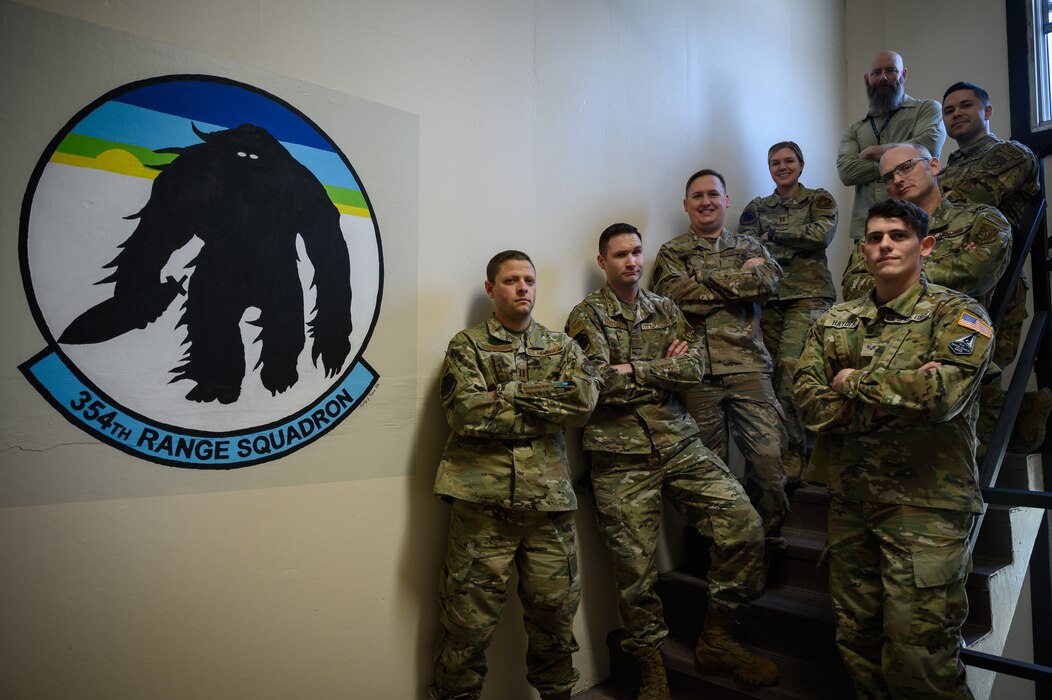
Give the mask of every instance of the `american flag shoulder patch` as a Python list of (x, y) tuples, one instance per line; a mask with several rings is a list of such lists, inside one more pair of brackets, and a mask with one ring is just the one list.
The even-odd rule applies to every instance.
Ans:
[(968, 311), (963, 311), (960, 316), (957, 322), (958, 325), (969, 329), (979, 333), (987, 338), (991, 337), (993, 331), (992, 327), (976, 315)]

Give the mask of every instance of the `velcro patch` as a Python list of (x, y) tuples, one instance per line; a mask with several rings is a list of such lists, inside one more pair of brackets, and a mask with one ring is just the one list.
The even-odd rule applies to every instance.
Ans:
[(823, 209), (827, 209), (827, 210), (835, 208), (835, 204), (833, 200), (830, 196), (826, 195), (821, 195), (816, 198), (814, 203), (816, 208)]
[(859, 324), (859, 318), (852, 318), (850, 319), (833, 319), (827, 323), (827, 327), (836, 328), (856, 328)]
[(974, 351), (977, 333), (972, 333), (949, 342), (948, 349), (956, 355), (971, 355)]
[(993, 331), (992, 327), (976, 315), (968, 311), (963, 311), (957, 321), (957, 325), (973, 330), (987, 338), (991, 337)]
[(994, 240), (1002, 229), (989, 220), (984, 218), (982, 222), (973, 235), (973, 240), (978, 243), (988, 243)]
[(982, 167), (987, 169), (996, 170), (1000, 169), (1008, 160), (1001, 154), (994, 152), (982, 161)]
[(452, 372), (447, 371), (442, 380), (440, 390), (440, 398), (443, 403), (447, 402), (452, 395), (457, 386), (457, 382)]
[(533, 357), (544, 357), (558, 354), (562, 352), (562, 348), (558, 346), (553, 346), (549, 347), (544, 347), (538, 348), (528, 347), (526, 350), (527, 355)]

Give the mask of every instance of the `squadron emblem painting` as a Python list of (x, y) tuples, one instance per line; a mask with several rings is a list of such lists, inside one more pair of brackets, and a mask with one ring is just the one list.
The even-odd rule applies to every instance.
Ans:
[(254, 87), (211, 75), (164, 76), (119, 87), (84, 108), (57, 134), (41, 156), (28, 185), (21, 212), (19, 251), (24, 288), (46, 348), (19, 367), (24, 375), (67, 420), (102, 441), (150, 462), (200, 469), (230, 469), (279, 458), (325, 435), (354, 410), (379, 377), (362, 357), (379, 314), (384, 279), (379, 229), (365, 189), (346, 155), (309, 118), (281, 99)]

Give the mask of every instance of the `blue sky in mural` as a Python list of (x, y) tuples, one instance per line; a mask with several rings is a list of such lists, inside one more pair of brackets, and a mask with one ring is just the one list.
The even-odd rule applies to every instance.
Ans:
[(237, 86), (202, 80), (175, 80), (143, 86), (122, 94), (98, 107), (74, 126), (74, 133), (109, 141), (157, 150), (162, 148), (192, 145), (200, 142), (190, 124), (205, 132), (231, 128), (247, 123), (262, 127), (283, 143), (293, 157), (305, 165), (325, 184), (356, 190), (361, 188), (331, 144), (300, 115), (266, 96)]

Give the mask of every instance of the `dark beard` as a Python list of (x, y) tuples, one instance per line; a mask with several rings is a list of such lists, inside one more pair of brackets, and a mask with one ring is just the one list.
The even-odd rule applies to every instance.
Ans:
[(867, 85), (867, 93), (869, 100), (869, 114), (874, 115), (882, 115), (890, 113), (900, 106), (904, 97), (904, 80), (900, 78), (894, 83), (875, 86)]

